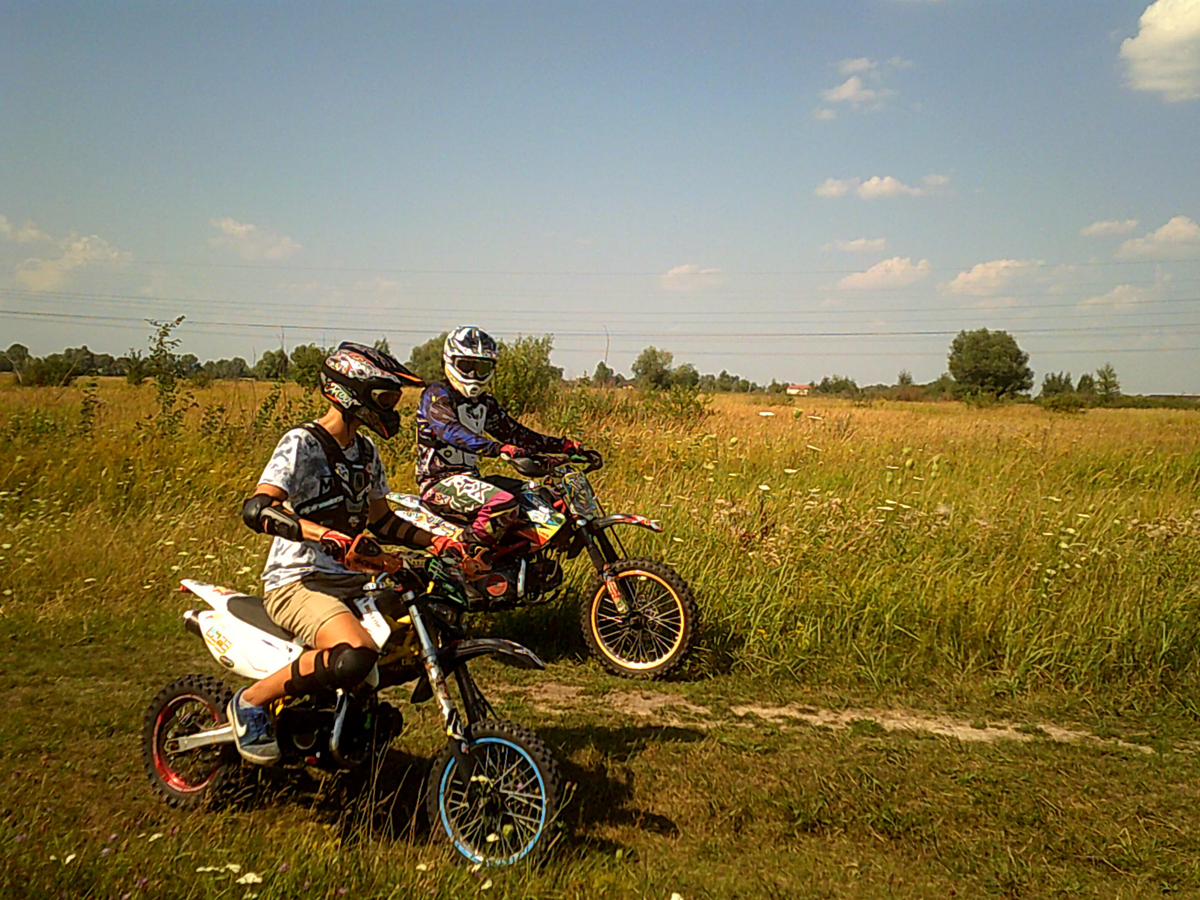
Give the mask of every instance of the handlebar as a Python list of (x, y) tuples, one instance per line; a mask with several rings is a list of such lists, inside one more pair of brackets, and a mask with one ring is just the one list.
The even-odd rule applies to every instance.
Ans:
[(512, 457), (503, 453), (500, 457), (514, 467), (519, 473), (528, 477), (543, 477), (559, 467), (572, 464), (584, 464), (584, 472), (589, 473), (603, 467), (603, 456), (596, 450), (584, 450), (570, 454), (561, 453), (533, 454), (523, 457)]

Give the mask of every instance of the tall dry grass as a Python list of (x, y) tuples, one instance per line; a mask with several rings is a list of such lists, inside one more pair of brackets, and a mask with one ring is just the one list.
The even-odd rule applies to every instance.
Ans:
[[(663, 520), (664, 535), (626, 534), (631, 551), (668, 559), (694, 584), (707, 626), (695, 667), (701, 672), (733, 667), (805, 678), (848, 678), (880, 685), (980, 677), (1013, 692), (1032, 684), (1180, 686), (1196, 678), (1199, 641), (1200, 415), (1182, 410), (1099, 410), (1066, 418), (1026, 405), (972, 411), (959, 405), (886, 403), (870, 407), (812, 399), (766, 407), (766, 398), (720, 397), (707, 410), (645, 401), (626, 391), (570, 395), (541, 418), (542, 427), (568, 430), (604, 452), (609, 464), (594, 479), (609, 510), (637, 511)], [(153, 389), (103, 382), (89, 419), (84, 385), (61, 389), (0, 388), (0, 613), (68, 618), (96, 608), (111, 614), (160, 608), (173, 628), (176, 603), (168, 591), (181, 574), (254, 587), (266, 542), (243, 529), (237, 513), (281, 431), (317, 411), (316, 400), (292, 387), (273, 396), (269, 385), (220, 383), (197, 391), (179, 437), (156, 433)], [(393, 489), (412, 489), (413, 453), (408, 433), (383, 447)]]

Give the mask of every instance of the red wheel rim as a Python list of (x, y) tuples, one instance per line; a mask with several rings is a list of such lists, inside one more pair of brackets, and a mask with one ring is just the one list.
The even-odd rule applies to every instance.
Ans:
[(211, 713), (214, 726), (220, 724), (220, 713), (204, 698), (194, 694), (184, 694), (172, 698), (160, 711), (156, 719), (153, 736), (153, 752), (155, 769), (165, 784), (173, 790), (182, 793), (194, 793), (202, 790), (213, 780), (220, 768), (219, 764), (214, 766), (207, 776), (200, 782), (189, 781), (172, 767), (163, 749), (163, 744), (167, 738), (164, 734), (164, 724), (172, 722), (180, 706), (189, 701), (195, 701)]

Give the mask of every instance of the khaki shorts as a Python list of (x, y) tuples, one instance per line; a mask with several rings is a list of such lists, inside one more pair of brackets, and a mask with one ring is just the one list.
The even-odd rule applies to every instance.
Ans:
[(338, 615), (352, 612), (347, 602), (363, 596), (362, 587), (370, 580), (370, 576), (357, 574), (335, 575), (320, 573), (313, 573), (265, 593), (264, 608), (272, 620), (281, 627), (293, 633), (296, 641), (312, 648), (316, 646), (316, 636), (321, 627)]

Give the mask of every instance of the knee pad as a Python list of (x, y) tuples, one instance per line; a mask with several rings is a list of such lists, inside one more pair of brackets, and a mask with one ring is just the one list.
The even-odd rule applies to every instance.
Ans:
[(342, 643), (330, 650), (325, 673), (329, 685), (334, 688), (350, 689), (364, 681), (370, 673), (379, 657), (378, 651), (362, 647), (355, 647)]
[(357, 686), (369, 675), (379, 656), (378, 652), (369, 648), (353, 647), (345, 642), (330, 649), (317, 652), (314, 658), (314, 671), (307, 675), (300, 675), (300, 658), (293, 661), (290, 671), (291, 676), (285, 685), (285, 691), (292, 696), (301, 696), (323, 690), (349, 689)]

